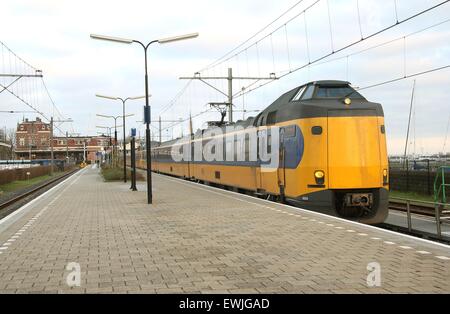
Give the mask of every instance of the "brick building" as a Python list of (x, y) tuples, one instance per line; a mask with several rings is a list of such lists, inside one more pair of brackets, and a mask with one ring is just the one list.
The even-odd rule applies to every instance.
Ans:
[[(15, 152), (18, 159), (51, 159), (51, 148), (50, 141), (51, 137), (50, 124), (42, 121), (38, 116), (33, 122), (27, 119), (17, 125), (16, 136), (16, 148)], [(86, 160), (91, 162), (96, 160), (98, 153), (102, 153), (110, 151), (110, 146), (113, 140), (106, 136), (79, 136), (75, 137), (53, 137), (53, 150), (55, 159), (66, 160), (68, 156), (70, 161), (80, 162), (84, 160), (84, 155), (86, 155)]]
[(110, 138), (106, 136), (101, 136), (89, 137), (91, 136), (82, 137), (54, 137), (53, 144), (54, 158), (62, 160), (69, 156), (69, 160), (74, 160), (79, 162), (84, 160), (84, 154), (86, 154), (86, 160), (91, 162), (95, 161), (97, 157), (97, 153), (100, 153), (109, 151), (110, 145)]
[(16, 136), (16, 149), (15, 151), (18, 158), (23, 159), (50, 159), (50, 124), (44, 122), (38, 117), (33, 121), (26, 119), (17, 125)]

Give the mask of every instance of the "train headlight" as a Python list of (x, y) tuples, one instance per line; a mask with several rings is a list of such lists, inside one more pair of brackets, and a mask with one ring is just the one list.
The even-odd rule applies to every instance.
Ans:
[(314, 175), (316, 179), (323, 179), (325, 175), (323, 171), (316, 171)]
[(347, 106), (351, 105), (352, 102), (350, 98), (345, 98), (344, 102), (346, 106), (347, 104)]
[(319, 170), (320, 171), (315, 171), (314, 175), (316, 183), (319, 185), (323, 185), (325, 181), (325, 173), (323, 171)]
[(384, 186), (388, 185), (388, 173), (387, 169), (384, 169), (383, 172), (383, 185), (386, 185)]

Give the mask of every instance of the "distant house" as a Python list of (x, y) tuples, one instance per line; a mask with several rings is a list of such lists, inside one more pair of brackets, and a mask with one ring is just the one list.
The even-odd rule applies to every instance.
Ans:
[[(33, 121), (26, 119), (17, 125), (16, 136), (16, 148), (15, 150), (16, 158), (29, 160), (42, 159), (51, 159), (51, 127), (49, 123), (45, 123), (38, 117)], [(53, 149), (54, 159), (64, 160), (68, 157), (70, 161), (80, 162), (84, 160), (85, 156), (87, 161), (95, 161), (99, 152), (105, 152), (109, 150), (114, 140), (107, 136), (62, 136), (54, 136), (52, 141), (53, 145)]]

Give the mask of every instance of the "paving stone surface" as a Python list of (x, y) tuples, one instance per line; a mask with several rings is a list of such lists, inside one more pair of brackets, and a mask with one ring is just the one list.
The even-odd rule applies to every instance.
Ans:
[[(169, 177), (154, 174), (154, 205), (146, 205), (145, 184), (138, 184), (139, 192), (130, 192), (128, 183), (103, 183), (97, 169), (86, 168), (14, 215), (0, 221), (0, 293), (450, 293), (450, 252), (449, 248), (302, 210)], [(78, 265), (80, 272), (80, 286), (68, 286), (76, 282), (74, 275)], [(367, 283), (378, 284), (371, 288)]]

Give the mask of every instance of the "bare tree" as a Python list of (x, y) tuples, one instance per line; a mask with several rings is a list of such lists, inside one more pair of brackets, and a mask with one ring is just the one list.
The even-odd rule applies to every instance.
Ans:
[(14, 128), (9, 128), (11, 129), (7, 129), (5, 137), (6, 137), (6, 143), (10, 144), (10, 159), (15, 159), (16, 138), (16, 129)]

